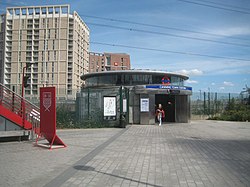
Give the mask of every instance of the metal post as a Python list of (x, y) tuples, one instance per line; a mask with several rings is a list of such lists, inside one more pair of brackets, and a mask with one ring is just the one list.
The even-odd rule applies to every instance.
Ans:
[(217, 114), (218, 110), (217, 96), (217, 91), (215, 94), (215, 114)]
[(12, 92), (13, 90), (12, 95), (12, 112), (14, 112), (15, 108), (15, 86), (12, 86)]
[(204, 91), (204, 103), (203, 108), (204, 106), (204, 112), (203, 112), (205, 116), (206, 112), (206, 93)]
[(25, 109), (24, 94), (24, 76), (26, 68), (26, 67), (27, 66), (23, 67), (22, 78), (22, 92), (21, 96), (22, 96), (21, 100), (21, 104), (22, 118), (22, 124), (24, 128), (25, 124)]
[(208, 114), (210, 118), (210, 90), (209, 88), (208, 97)]
[(119, 118), (120, 123), (120, 127), (124, 126), (122, 124), (122, 120), (123, 106), (122, 107), (123, 103), (122, 91), (122, 87), (121, 85), (119, 89), (119, 93), (120, 97), (119, 95), (120, 99), (120, 120)]
[(88, 87), (88, 102), (87, 100), (88, 104), (88, 121), (90, 118), (90, 110), (89, 112), (90, 109), (90, 105), (89, 107), (90, 103), (90, 91)]

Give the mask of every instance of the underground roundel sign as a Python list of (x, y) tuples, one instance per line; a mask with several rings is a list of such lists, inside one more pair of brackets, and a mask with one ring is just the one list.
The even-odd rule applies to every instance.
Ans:
[(161, 83), (165, 85), (169, 85), (170, 84), (170, 80), (169, 77), (165, 76), (161, 79)]

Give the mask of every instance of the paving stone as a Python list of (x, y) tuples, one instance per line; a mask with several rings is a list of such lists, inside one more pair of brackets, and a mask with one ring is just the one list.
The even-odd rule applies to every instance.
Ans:
[(0, 186), (87, 186), (155, 186), (226, 186), (250, 186), (250, 123), (207, 121), (194, 121), (188, 124), (168, 123), (161, 126), (147, 125), (132, 125), (125, 129), (103, 129), (59, 130), (58, 133), (60, 138), (66, 143), (68, 147), (64, 149), (59, 149), (50, 151), (39, 147), (33, 146), (33, 142), (22, 142), (0, 143), (0, 153), (1, 157), (0, 162), (1, 167), (0, 174)]

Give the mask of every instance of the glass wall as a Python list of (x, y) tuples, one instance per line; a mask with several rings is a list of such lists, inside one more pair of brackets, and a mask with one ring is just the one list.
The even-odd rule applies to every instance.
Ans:
[[(129, 85), (139, 85), (158, 84), (162, 84), (162, 80), (164, 76), (164, 75), (144, 74), (136, 74), (134, 73), (126, 74), (118, 73), (120, 74), (116, 74), (104, 75), (105, 74), (97, 75), (93, 76), (86, 79), (86, 86), (110, 86)], [(183, 86), (184, 86), (184, 79), (181, 77), (174, 75), (170, 75), (166, 77), (170, 80), (170, 85)]]

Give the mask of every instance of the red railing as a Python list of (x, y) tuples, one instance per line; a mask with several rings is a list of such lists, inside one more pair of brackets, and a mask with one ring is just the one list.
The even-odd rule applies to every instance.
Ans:
[[(10, 120), (16, 122), (17, 124), (25, 129), (31, 130), (31, 129), (37, 134), (39, 133), (40, 127), (40, 110), (38, 107), (16, 93), (9, 89), (7, 87), (0, 83), (0, 107), (4, 110), (2, 114), (2, 116), (4, 112), (8, 118), (13, 118), (8, 120)], [(17, 119), (18, 117), (18, 120), (14, 120)]]

